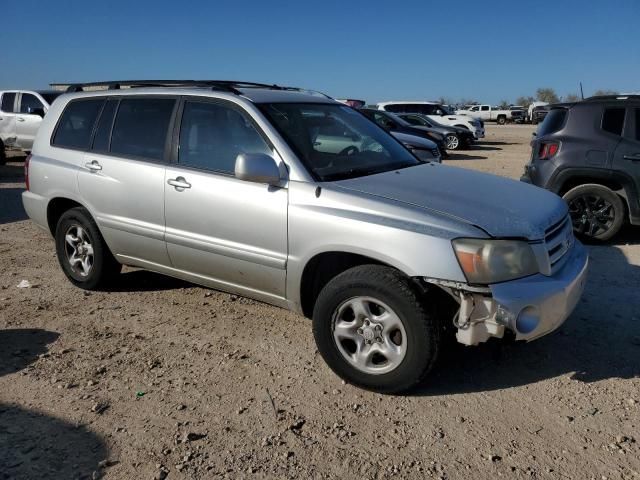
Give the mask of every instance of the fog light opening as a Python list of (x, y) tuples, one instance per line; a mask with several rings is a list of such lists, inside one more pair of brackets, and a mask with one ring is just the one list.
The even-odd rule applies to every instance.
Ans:
[(540, 319), (537, 308), (532, 306), (528, 306), (521, 311), (517, 318), (515, 325), (518, 333), (524, 334), (528, 334), (534, 331), (539, 325)]
[(501, 305), (498, 305), (495, 316), (495, 321), (499, 324), (506, 326), (512, 325), (516, 317), (516, 315), (505, 307)]

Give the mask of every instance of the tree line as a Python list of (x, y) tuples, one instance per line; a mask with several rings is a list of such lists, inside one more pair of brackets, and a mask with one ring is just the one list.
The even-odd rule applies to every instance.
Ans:
[[(527, 108), (536, 101), (549, 103), (570, 102), (576, 102), (582, 99), (577, 93), (569, 93), (563, 96), (558, 95), (553, 88), (547, 87), (537, 88), (534, 96), (519, 96), (514, 103), (510, 102), (506, 99), (501, 101), (498, 105), (501, 109), (506, 109), (515, 104)], [(439, 100), (440, 103), (450, 105), (456, 104), (461, 105), (472, 105), (481, 103), (474, 99), (464, 98), (458, 102), (454, 102), (442, 96)], [(603, 89), (598, 89), (593, 94), (594, 96), (605, 95), (617, 95), (619, 92), (613, 90)]]

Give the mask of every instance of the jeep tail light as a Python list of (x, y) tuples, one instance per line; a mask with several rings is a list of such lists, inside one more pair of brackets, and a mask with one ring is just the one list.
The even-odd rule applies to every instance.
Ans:
[(540, 160), (544, 160), (552, 158), (558, 152), (559, 148), (559, 144), (555, 143), (541, 143), (539, 149), (538, 153), (538, 157)]
[(24, 173), (26, 188), (27, 192), (30, 188), (29, 181), (29, 166), (32, 154), (28, 154), (24, 162)]

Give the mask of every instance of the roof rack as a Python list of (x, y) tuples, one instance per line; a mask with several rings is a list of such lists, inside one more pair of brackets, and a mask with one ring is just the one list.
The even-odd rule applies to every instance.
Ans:
[(324, 93), (295, 87), (288, 87), (275, 84), (269, 84), (241, 81), (215, 80), (127, 80), (125, 81), (109, 81), (97, 82), (77, 83), (71, 84), (67, 87), (66, 92), (80, 92), (89, 87), (107, 87), (108, 90), (116, 90), (124, 87), (129, 88), (154, 87), (200, 87), (242, 95), (240, 88), (259, 88), (275, 90), (292, 91), (306, 91), (316, 93), (324, 96), (328, 98), (332, 98)]
[(633, 93), (635, 94), (625, 94), (605, 95), (591, 96), (583, 100), (587, 102), (591, 101), (616, 100), (640, 100), (640, 94)]

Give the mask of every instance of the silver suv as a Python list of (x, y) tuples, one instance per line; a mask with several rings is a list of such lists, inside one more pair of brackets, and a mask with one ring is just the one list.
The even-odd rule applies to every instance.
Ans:
[(45, 118), (27, 163), (27, 190), (23, 194), (24, 207), (33, 221), (54, 235), (59, 264), (70, 281), (82, 289), (97, 289), (116, 281), (122, 264), (140, 267), (287, 308), (312, 318), (315, 341), (327, 364), (346, 381), (379, 392), (401, 392), (419, 383), (433, 366), (447, 332), (455, 332), (458, 341), (471, 346), (508, 333), (520, 340), (532, 340), (555, 330), (571, 314), (583, 290), (588, 262), (584, 247), (574, 239), (566, 204), (551, 192), (507, 179), (423, 160), (356, 110), (314, 92), (268, 85), (209, 81), (172, 81), (149, 87), (149, 81), (113, 84), (107, 91), (64, 94)]
[(30, 91), (9, 90), (0, 92), (0, 166), (6, 162), (5, 148), (15, 148), (27, 152), (31, 150), (34, 140), (43, 118), (52, 103), (62, 92), (56, 91)]

